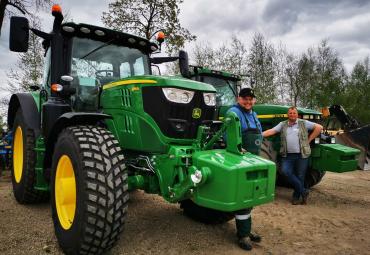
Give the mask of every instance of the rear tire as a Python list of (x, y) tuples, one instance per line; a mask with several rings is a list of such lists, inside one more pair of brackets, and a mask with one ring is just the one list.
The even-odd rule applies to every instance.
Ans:
[[(282, 159), (277, 155), (277, 152), (273, 149), (273, 145), (272, 142), (268, 141), (269, 140), (264, 139), (262, 144), (261, 145), (261, 149), (260, 156), (270, 160), (276, 163), (277, 173), (276, 184), (283, 187), (292, 188), (292, 186), (282, 172), (280, 160)], [(310, 188), (314, 186), (320, 182), (325, 174), (325, 171), (320, 171), (309, 168), (308, 168), (306, 173), (305, 182), (305, 186), (306, 188)]]
[(202, 223), (209, 224), (221, 224), (229, 221), (234, 218), (234, 213), (230, 212), (225, 212), (212, 209), (203, 207), (196, 204), (192, 201), (192, 200), (189, 199), (182, 201), (180, 203), (180, 208), (182, 208), (185, 215), (194, 220)]
[(36, 160), (36, 154), (34, 150), (35, 146), (35, 135), (33, 130), (27, 126), (24, 120), (22, 109), (18, 109), (13, 125), (13, 132), (12, 155), (13, 159), (11, 168), (12, 178), (13, 193), (17, 201), (22, 204), (38, 203), (47, 201), (49, 197), (49, 193), (44, 191), (35, 190), (34, 186), (36, 182), (36, 174), (35, 170)]
[(309, 168), (308, 168), (306, 173), (305, 182), (305, 186), (306, 188), (310, 188), (318, 184), (322, 179), (326, 172), (325, 171), (321, 171)]
[(118, 240), (123, 228), (127, 212), (128, 197), (127, 172), (123, 162), (124, 158), (118, 143), (110, 132), (103, 128), (90, 126), (67, 127), (59, 136), (55, 148), (52, 164), (51, 186), (52, 214), (56, 236), (60, 246), (66, 254), (101, 254), (111, 249)]
[(280, 157), (274, 149), (273, 147), (273, 143), (269, 140), (263, 139), (263, 141), (261, 145), (261, 151), (259, 156), (272, 161), (276, 164), (276, 185), (279, 186), (287, 187), (291, 187), (291, 186), (283, 174), (281, 170)]

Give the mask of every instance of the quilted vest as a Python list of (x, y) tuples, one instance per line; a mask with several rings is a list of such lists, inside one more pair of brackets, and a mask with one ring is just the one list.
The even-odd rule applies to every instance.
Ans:
[[(300, 148), (300, 152), (302, 156), (302, 158), (306, 158), (310, 156), (311, 152), (311, 150), (310, 146), (308, 142), (308, 133), (303, 120), (298, 119), (299, 133), (298, 133)], [(282, 157), (286, 157), (287, 153), (287, 140), (286, 140), (288, 124), (288, 120), (287, 120), (283, 122), (282, 127), (280, 134), (281, 142), (280, 153)]]

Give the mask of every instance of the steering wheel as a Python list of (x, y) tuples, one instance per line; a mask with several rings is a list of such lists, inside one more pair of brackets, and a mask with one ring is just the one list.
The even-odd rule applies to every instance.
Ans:
[[(99, 78), (113, 76), (114, 72), (113, 74), (113, 70), (99, 70), (95, 72), (96, 77)], [(108, 73), (112, 74), (108, 76)], [(102, 74), (105, 74), (105, 76), (102, 76)]]

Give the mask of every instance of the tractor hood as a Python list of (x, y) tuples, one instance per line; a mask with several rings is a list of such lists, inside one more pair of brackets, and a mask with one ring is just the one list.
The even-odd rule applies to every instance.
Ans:
[[(288, 110), (290, 106), (279, 105), (267, 104), (256, 104), (253, 108), (253, 110), (257, 112), (259, 114), (287, 114)], [(305, 108), (297, 107), (298, 113), (301, 114), (320, 115), (321, 115), (321, 112), (320, 112), (310, 109)]]
[(109, 83), (103, 86), (104, 90), (117, 87), (134, 84), (140, 84), (148, 86), (174, 87), (179, 88), (185, 89), (196, 90), (207, 92), (216, 92), (215, 88), (211, 85), (175, 76), (162, 76), (146, 75), (141, 76), (137, 76), (123, 79)]

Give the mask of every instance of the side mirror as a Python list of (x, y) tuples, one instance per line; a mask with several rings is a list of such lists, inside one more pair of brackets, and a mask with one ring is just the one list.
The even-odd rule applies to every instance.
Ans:
[(10, 22), (10, 27), (9, 46), (10, 50), (16, 52), (27, 52), (28, 48), (29, 36), (29, 23), (27, 18), (23, 17), (18, 17), (12, 16)]
[(190, 78), (189, 64), (188, 59), (188, 55), (186, 51), (180, 50), (179, 53), (179, 62), (180, 72), (182, 76), (186, 78)]

